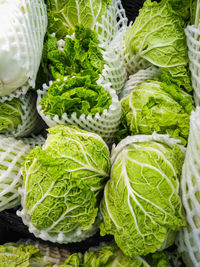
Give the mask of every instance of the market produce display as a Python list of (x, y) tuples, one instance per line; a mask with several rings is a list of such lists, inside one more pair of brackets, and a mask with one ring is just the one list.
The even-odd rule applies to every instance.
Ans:
[(199, 62), (200, 48), (200, 0), (126, 0), (0, 0), (0, 266), (97, 267), (125, 266), (144, 267), (180, 267), (200, 267), (200, 208), (199, 204), (200, 154), (199, 148), (200, 114), (200, 66)]

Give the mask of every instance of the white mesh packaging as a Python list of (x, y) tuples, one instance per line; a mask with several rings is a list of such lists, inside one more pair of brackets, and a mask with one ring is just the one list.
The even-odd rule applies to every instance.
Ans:
[(128, 80), (125, 85), (121, 94), (121, 98), (123, 98), (127, 96), (140, 84), (145, 81), (149, 79), (154, 79), (152, 78), (159, 77), (160, 75), (160, 70), (157, 68), (153, 66), (152, 66), (148, 68), (143, 70), (140, 70), (136, 73), (132, 75), (130, 75)]
[(130, 25), (126, 27), (123, 27), (122, 30), (118, 31), (115, 36), (113, 41), (112, 42), (112, 46), (115, 52), (118, 54), (126, 69), (127, 74), (130, 75), (135, 73), (142, 69), (145, 69), (153, 65), (147, 61), (144, 59), (143, 59), (137, 55), (131, 56), (127, 50), (126, 51), (125, 38), (126, 33), (132, 25), (130, 22)]
[(126, 16), (125, 11), (121, 3), (121, 0), (112, 0), (111, 4), (107, 9), (104, 15), (102, 15), (101, 20), (101, 21), (95, 23), (94, 28), (95, 30), (98, 34), (98, 38), (101, 43), (105, 46), (108, 46), (110, 43), (114, 38), (118, 31), (122, 30), (123, 28), (127, 26), (128, 22), (128, 20)]
[(188, 48), (189, 64), (191, 75), (192, 85), (194, 89), (194, 98), (197, 106), (198, 105), (200, 104), (200, 24), (198, 28), (195, 27), (195, 25), (189, 25), (185, 30)]
[(20, 196), (18, 192), (18, 187), (22, 185), (21, 168), (21, 164), (26, 156), (30, 150), (30, 146), (25, 144), (21, 141), (15, 139), (11, 137), (5, 138), (7, 137), (0, 136), (0, 193), (0, 211), (7, 209), (12, 208), (20, 204)]
[(187, 223), (187, 227), (183, 228), (179, 233), (177, 240), (178, 249), (180, 253), (182, 253), (184, 260), (188, 267), (196, 266), (194, 267), (200, 266), (200, 202), (200, 141), (199, 137), (200, 127), (200, 107), (197, 107), (195, 112), (193, 110), (190, 119), (190, 131), (188, 143), (185, 160), (182, 171), (181, 187), (182, 193), (182, 200), (186, 215)]
[(44, 97), (48, 90), (49, 86), (51, 86), (53, 82), (50, 80), (49, 85), (43, 84), (43, 90), (38, 90), (37, 109), (39, 114), (49, 127), (52, 127), (58, 124), (69, 125), (75, 125), (82, 129), (99, 134), (108, 144), (112, 143), (115, 137), (115, 133), (118, 131), (121, 120), (121, 106), (117, 96), (115, 90), (111, 89), (109, 84), (104, 84), (103, 86), (110, 94), (112, 99), (112, 103), (108, 109), (104, 110), (101, 115), (98, 113), (93, 116), (90, 114), (88, 115), (82, 114), (79, 118), (74, 111), (69, 117), (65, 112), (60, 119), (57, 114), (51, 118), (51, 116), (44, 113), (40, 104), (42, 97)]
[(31, 135), (31, 137), (21, 138), (21, 139), (23, 142), (31, 147), (31, 149), (36, 148), (34, 147), (38, 146), (42, 147), (45, 142), (46, 139), (40, 134), (41, 135), (35, 136), (36, 135)]
[(11, 132), (5, 133), (6, 136), (20, 137), (24, 137), (27, 136), (35, 131), (38, 131), (43, 128), (44, 124), (37, 111), (36, 106), (36, 94), (31, 93), (33, 92), (28, 92), (27, 95), (20, 95), (22, 96), (18, 99), (21, 101), (22, 105), (21, 105), (23, 112), (21, 116), (21, 119), (22, 123), (18, 125), (17, 129)]
[(0, 73), (0, 96), (7, 95), (19, 88), (20, 88), (17, 94), (13, 93), (13, 97), (26, 93), (28, 87), (35, 87), (35, 81), (41, 58), (42, 53), (44, 36), (46, 31), (47, 23), (47, 15), (46, 6), (43, 0), (21, 0), (17, 1), (9, 0), (1, 0), (0, 3)]

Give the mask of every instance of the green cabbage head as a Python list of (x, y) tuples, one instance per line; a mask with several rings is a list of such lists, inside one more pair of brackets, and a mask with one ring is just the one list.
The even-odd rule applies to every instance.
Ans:
[(96, 232), (97, 216), (100, 199), (100, 194), (104, 187), (106, 180), (109, 176), (110, 168), (110, 160), (108, 148), (102, 138), (95, 134), (81, 130), (76, 127), (70, 127), (58, 125), (49, 129), (49, 135), (43, 147), (44, 148), (37, 147), (28, 154), (23, 165), (24, 188), (21, 189), (23, 210), (17, 214), (21, 216), (25, 224), (29, 226), (29, 230), (42, 239), (63, 243), (80, 241)]
[(179, 181), (184, 157), (182, 151), (183, 147), (179, 147), (176, 142), (166, 136), (153, 134), (152, 136), (142, 135), (128, 137), (119, 143), (113, 152), (111, 160), (112, 165), (111, 172), (111, 177), (105, 186), (103, 199), (101, 203), (101, 213), (103, 217), (103, 221), (100, 226), (101, 235), (110, 234), (114, 235), (115, 241), (124, 254), (131, 257), (135, 255), (145, 255), (156, 252), (158, 250), (163, 249), (173, 244), (175, 236), (175, 232), (185, 225), (185, 219), (182, 213), (182, 209), (181, 200), (178, 194), (179, 190)]
[(193, 108), (193, 101), (191, 96), (183, 91), (178, 86), (173, 83), (168, 84), (164, 82), (156, 81), (147, 81), (141, 84), (132, 91), (130, 95), (125, 98), (121, 101), (122, 117), (122, 122), (123, 126), (131, 135), (142, 134), (152, 134), (154, 131), (160, 134), (170, 134), (173, 138), (180, 139), (183, 145), (186, 145), (189, 133), (189, 127), (190, 115)]

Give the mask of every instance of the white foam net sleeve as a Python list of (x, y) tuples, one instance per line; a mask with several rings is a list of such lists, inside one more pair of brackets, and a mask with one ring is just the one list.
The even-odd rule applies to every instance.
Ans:
[(11, 132), (5, 133), (6, 136), (21, 137), (25, 137), (32, 133), (34, 133), (34, 131), (38, 131), (43, 128), (44, 124), (37, 111), (36, 106), (36, 102), (37, 96), (31, 92), (28, 92), (25, 96), (23, 95), (19, 98), (22, 104), (23, 115), (22, 113), (21, 118), (22, 123), (18, 125), (17, 129), (16, 130)]
[(30, 88), (30, 85), (28, 83), (27, 81), (27, 83), (19, 88), (12, 92), (8, 95), (2, 96), (0, 98), (0, 103), (2, 103), (6, 101), (10, 101), (14, 98), (19, 98), (23, 95), (27, 95), (26, 94)]
[(36, 147), (37, 146), (38, 146), (42, 147), (44, 144), (46, 140), (42, 135), (34, 136), (36, 135), (31, 135), (31, 137), (21, 138), (20, 140), (24, 141), (22, 142), (30, 146), (31, 148), (32, 149)]
[(21, 164), (24, 160), (24, 158), (30, 150), (30, 146), (25, 144), (21, 141), (15, 139), (11, 137), (5, 138), (7, 137), (0, 136), (0, 211), (7, 209), (12, 208), (20, 204), (20, 196), (18, 192), (18, 187), (22, 185), (21, 168)]
[(124, 87), (121, 93), (120, 97), (123, 98), (127, 96), (140, 84), (146, 81), (147, 80), (152, 79), (156, 77), (159, 77), (161, 72), (159, 69), (153, 66), (152, 66), (148, 68), (143, 70), (140, 70), (136, 73), (132, 75), (130, 75), (128, 81), (126, 82)]
[(193, 110), (190, 119), (190, 131), (186, 153), (186, 155), (182, 171), (181, 188), (182, 197), (182, 201), (185, 211), (187, 223), (187, 227), (183, 228), (179, 233), (177, 240), (177, 243), (179, 252), (183, 254), (183, 258), (187, 266), (200, 266), (200, 140), (199, 136), (200, 130), (200, 107), (198, 106), (194, 112)]
[[(13, 62), (6, 68), (10, 68), (10, 75), (15, 75), (16, 77), (12, 76), (11, 82), (0, 76), (0, 92), (1, 96), (8, 94), (22, 86), (22, 87), (17, 94), (24, 94), (28, 86), (29, 87), (35, 87), (35, 83), (37, 72), (39, 68), (42, 53), (44, 36), (46, 32), (47, 24), (47, 10), (43, 0), (21, 0), (19, 1), (7, 0), (2, 2), (3, 7), (1, 7), (1, 17), (3, 17), (4, 11), (7, 15), (6, 27), (4, 21), (0, 28), (0, 43), (2, 44), (0, 54), (0, 58), (11, 60), (7, 62)], [(16, 67), (19, 71), (15, 73)], [(14, 70), (14, 66), (16, 66)]]
[(98, 33), (98, 38), (100, 42), (106, 46), (108, 46), (113, 39), (117, 32), (127, 26), (128, 22), (128, 20), (126, 16), (125, 11), (122, 5), (121, 0), (112, 0), (111, 4), (110, 4), (105, 13), (106, 14), (103, 14), (100, 22), (96, 22), (94, 26), (94, 30)]
[(52, 127), (58, 124), (69, 125), (75, 125), (82, 129), (95, 133), (101, 136), (107, 144), (111, 144), (115, 137), (115, 133), (119, 130), (119, 126), (121, 121), (121, 106), (117, 96), (115, 90), (111, 89), (109, 84), (104, 84), (103, 87), (111, 94), (112, 102), (109, 108), (103, 111), (101, 115), (98, 113), (93, 116), (90, 114), (88, 115), (82, 114), (79, 118), (75, 112), (69, 116), (65, 112), (60, 119), (56, 114), (52, 119), (50, 115), (44, 114), (42, 108), (40, 104), (42, 97), (44, 97), (47, 92), (49, 87), (53, 82), (50, 80), (49, 85), (43, 84), (43, 90), (37, 90), (38, 95), (37, 102), (37, 109), (39, 114), (49, 127)]
[(45, 243), (40, 242), (31, 240), (30, 239), (26, 240), (21, 239), (16, 243), (22, 244), (26, 244), (27, 246), (31, 245), (37, 248), (38, 249), (40, 249), (42, 257), (43, 257), (43, 263), (44, 265), (51, 264), (51, 267), (53, 263), (53, 267), (57, 267), (62, 264), (64, 264), (65, 260), (70, 256), (70, 252), (67, 250), (63, 248), (60, 248), (55, 246), (49, 245)]
[(185, 30), (185, 31), (187, 42), (188, 49), (189, 63), (189, 67), (191, 72), (191, 76), (192, 84), (194, 91), (194, 98), (197, 106), (198, 105), (200, 104), (200, 25), (199, 28), (197, 28), (193, 25), (189, 25)]
[(114, 51), (119, 55), (126, 69), (127, 74), (130, 75), (135, 73), (141, 69), (145, 69), (151, 66), (153, 65), (147, 61), (144, 59), (143, 59), (138, 55), (131, 56), (127, 50), (126, 48), (125, 41), (125, 37), (126, 33), (129, 29), (131, 27), (131, 23), (129, 26), (125, 27), (120, 31), (117, 32), (112, 43)]

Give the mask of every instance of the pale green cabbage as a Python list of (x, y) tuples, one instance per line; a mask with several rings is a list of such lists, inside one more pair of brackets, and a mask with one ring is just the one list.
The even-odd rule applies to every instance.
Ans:
[(38, 146), (28, 154), (25, 160), (23, 169), (24, 187), (22, 190), (22, 205), (24, 209), (25, 217), (22, 216), (25, 224), (29, 225), (36, 236), (52, 241), (64, 243), (79, 241), (95, 233), (97, 228), (96, 221), (100, 199), (100, 194), (109, 175), (110, 169), (110, 162), (109, 151), (107, 146), (100, 136), (81, 130), (76, 127), (70, 127), (58, 125), (48, 130), (50, 134), (47, 139), (42, 149)]
[(134, 89), (129, 96), (128, 96), (121, 101), (122, 117), (122, 122), (124, 129), (120, 132), (126, 131), (124, 132), (132, 135), (139, 134), (152, 134), (154, 131), (158, 133), (165, 134), (170, 134), (173, 138), (180, 139), (183, 145), (186, 145), (189, 133), (189, 120), (190, 114), (193, 108), (193, 101), (191, 96), (186, 93), (173, 83), (167, 84), (163, 82), (150, 80), (152, 81), (147, 81), (141, 84)]
[(162, 0), (159, 4), (155, 1), (147, 0), (141, 10), (132, 27), (127, 32), (125, 36), (126, 49), (130, 56), (135, 58), (135, 65), (140, 59), (144, 60), (144, 65), (149, 66), (149, 63), (158, 67), (162, 70), (164, 74), (169, 76), (171, 79), (175, 80), (184, 87), (187, 91), (191, 91), (192, 89), (188, 65), (187, 45), (184, 30), (185, 24), (179, 13), (176, 13), (172, 8), (175, 4), (171, 6), (168, 0)]
[[(169, 141), (167, 137), (161, 135), (145, 136), (140, 136), (128, 137), (119, 143), (117, 147), (114, 149), (112, 159), (111, 178), (107, 183), (104, 190), (104, 197), (101, 203), (101, 213), (103, 217), (103, 221), (100, 226), (101, 235), (110, 234), (114, 235), (115, 241), (124, 254), (131, 257), (135, 255), (146, 255), (174, 244), (175, 232), (185, 225), (185, 219), (182, 213), (182, 207), (180, 198), (178, 194), (179, 190), (179, 180), (184, 157), (182, 151), (178, 145), (174, 144), (166, 145)], [(166, 137), (166, 143), (150, 140), (165, 140)]]
[(88, 28), (93, 28), (97, 22), (101, 21), (101, 17), (105, 12), (111, 2), (110, 0), (97, 0), (93, 1), (87, 0), (59, 0), (47, 0), (48, 14), (48, 30), (51, 34), (52, 32), (56, 33), (57, 38), (61, 38), (65, 37), (68, 32), (68, 28), (76, 28), (74, 27), (80, 24)]

